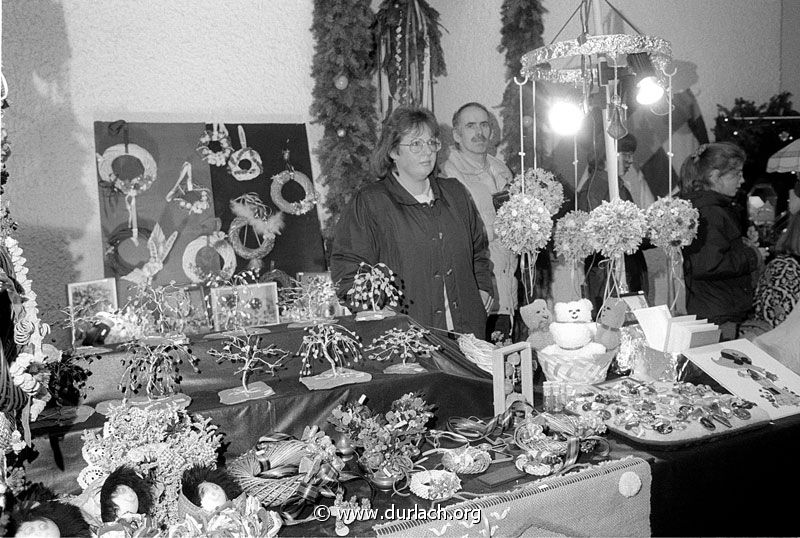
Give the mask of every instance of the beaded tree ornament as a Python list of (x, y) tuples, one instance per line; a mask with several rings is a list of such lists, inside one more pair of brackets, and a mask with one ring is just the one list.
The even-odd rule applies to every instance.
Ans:
[(379, 361), (386, 361), (398, 356), (403, 363), (388, 367), (384, 372), (404, 374), (425, 372), (427, 370), (416, 362), (417, 357), (421, 355), (428, 355), (440, 347), (426, 342), (425, 337), (431, 332), (416, 326), (412, 326), (405, 330), (394, 328), (388, 330), (376, 337), (365, 351), (373, 359)]
[(381, 262), (371, 265), (361, 261), (358, 270), (351, 287), (346, 294), (354, 310), (358, 312), (356, 316), (356, 320), (363, 320), (382, 319), (396, 314), (392, 311), (384, 308), (387, 306), (398, 307), (400, 298), (404, 294), (397, 286), (396, 276), (388, 266)]
[(196, 150), (200, 155), (204, 161), (213, 166), (225, 166), (233, 151), (227, 129), (223, 123), (212, 123), (212, 131), (206, 130), (201, 136)]
[[(302, 382), (312, 389), (327, 388), (332, 385), (369, 381), (372, 375), (345, 368), (351, 361), (356, 363), (362, 358), (363, 346), (358, 335), (343, 326), (330, 323), (305, 328), (305, 335), (297, 354), (301, 358), (302, 364), (300, 372)], [(313, 360), (327, 360), (331, 367), (329, 371), (310, 378)]]
[[(229, 241), (235, 253), (239, 256), (248, 260), (248, 269), (259, 272), (263, 266), (263, 259), (274, 248), (276, 236), (280, 234), (284, 226), (283, 213), (279, 212), (271, 216), (271, 211), (261, 200), (256, 192), (248, 192), (230, 201), (230, 208), (235, 217), (231, 223), (228, 232)], [(259, 245), (254, 248), (246, 247), (247, 235), (251, 228)], [(240, 234), (244, 230), (244, 239)]]
[[(286, 169), (272, 177), (272, 181), (270, 189), (270, 194), (271, 198), (277, 207), (283, 211), (290, 214), (299, 216), (309, 212), (315, 205), (317, 201), (317, 197), (311, 180), (304, 174), (295, 170), (290, 161), (290, 150), (286, 147), (283, 151), (283, 157), (286, 165)], [(304, 192), (304, 197), (301, 201), (288, 202), (284, 197), (282, 192), (285, 185), (292, 181), (297, 182), (302, 188)]]
[[(132, 240), (138, 247), (138, 233), (136, 200), (138, 195), (150, 188), (157, 178), (157, 166), (155, 160), (149, 152), (137, 144), (129, 143), (128, 127), (125, 121), (120, 120), (109, 125), (108, 129), (113, 135), (123, 131), (124, 143), (108, 147), (102, 155), (97, 154), (98, 173), (100, 178), (101, 185), (108, 187), (114, 191), (124, 195), (126, 207), (128, 212), (128, 225), (132, 232)], [(120, 175), (120, 169), (127, 158), (135, 159), (139, 164), (133, 168), (142, 170), (132, 177), (124, 178)]]
[[(165, 198), (167, 202), (175, 202), (183, 209), (192, 214), (201, 214), (210, 207), (210, 198), (209, 189), (200, 187), (195, 187), (192, 177), (192, 166), (187, 160), (183, 165), (178, 179), (173, 187), (167, 194)], [(193, 201), (190, 201), (189, 196), (200, 196)], [(186, 179), (186, 190), (181, 186)]]
[(240, 149), (235, 151), (230, 157), (228, 161), (228, 169), (232, 176), (238, 181), (247, 181), (257, 178), (263, 171), (263, 165), (259, 153), (252, 148), (248, 147), (243, 126), (239, 125), (237, 129), (240, 143)]

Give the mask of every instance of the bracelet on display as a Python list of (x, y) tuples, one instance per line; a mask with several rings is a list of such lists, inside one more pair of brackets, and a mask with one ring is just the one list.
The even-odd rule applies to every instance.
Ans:
[[(120, 226), (110, 235), (107, 241), (107, 246), (105, 250), (105, 255), (106, 265), (112, 268), (114, 275), (118, 276), (127, 275), (137, 267), (121, 258), (119, 251), (119, 246), (125, 241), (133, 238), (133, 231), (130, 227), (124, 226)], [(138, 234), (146, 239), (150, 237), (153, 230), (139, 226), (138, 229)]]

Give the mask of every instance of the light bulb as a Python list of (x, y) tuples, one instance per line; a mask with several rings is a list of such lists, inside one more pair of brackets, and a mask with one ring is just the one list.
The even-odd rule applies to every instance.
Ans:
[(636, 98), (637, 102), (643, 105), (652, 105), (664, 96), (664, 88), (657, 82), (655, 78), (651, 76), (652, 77), (646, 77), (637, 83), (637, 89), (638, 87)]
[(565, 101), (556, 101), (550, 108), (548, 112), (548, 119), (551, 129), (557, 134), (563, 136), (573, 135), (580, 129), (583, 118), (583, 113), (579, 106), (573, 103)]

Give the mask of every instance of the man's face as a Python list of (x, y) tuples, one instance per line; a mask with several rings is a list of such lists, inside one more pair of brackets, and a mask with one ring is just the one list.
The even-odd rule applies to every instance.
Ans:
[(462, 111), (458, 120), (458, 124), (453, 127), (453, 134), (454, 140), (459, 144), (459, 148), (463, 151), (482, 155), (487, 153), (491, 134), (491, 127), (488, 114), (480, 108), (472, 106)]
[(632, 166), (634, 162), (634, 154), (631, 152), (618, 152), (618, 176), (624, 176)]

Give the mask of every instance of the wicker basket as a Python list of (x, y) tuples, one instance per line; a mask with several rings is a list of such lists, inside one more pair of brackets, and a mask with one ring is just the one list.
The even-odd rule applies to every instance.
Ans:
[(546, 353), (538, 351), (538, 360), (547, 379), (551, 381), (586, 384), (596, 384), (606, 380), (608, 369), (615, 355), (615, 351), (608, 352), (594, 355), (590, 358), (578, 358)]

